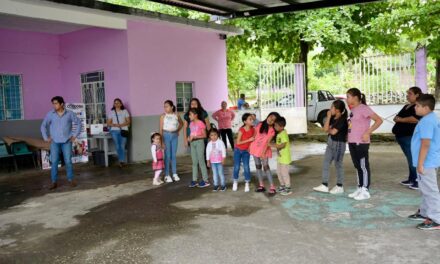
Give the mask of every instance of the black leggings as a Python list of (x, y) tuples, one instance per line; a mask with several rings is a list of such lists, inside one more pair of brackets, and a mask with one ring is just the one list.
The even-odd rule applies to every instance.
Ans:
[(370, 185), (371, 175), (369, 161), (369, 152), (368, 154), (370, 144), (363, 144), (349, 143), (349, 149), (350, 153), (354, 166), (357, 170), (358, 182), (358, 187), (364, 187), (368, 189)]
[(232, 149), (234, 149), (234, 141), (232, 131), (232, 129), (220, 129), (219, 131), (223, 142), (224, 142), (226, 149), (227, 147), (226, 135), (229, 139), (229, 142), (231, 146)]

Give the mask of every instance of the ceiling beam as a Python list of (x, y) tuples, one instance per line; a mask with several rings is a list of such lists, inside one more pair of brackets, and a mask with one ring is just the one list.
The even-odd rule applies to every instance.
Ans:
[(340, 0), (336, 1), (332, 0), (322, 0), (320, 1), (310, 2), (304, 3), (300, 3), (289, 5), (260, 9), (245, 11), (235, 12), (228, 17), (233, 18), (237, 18), (250, 17), (270, 14), (291, 12), (315, 9), (332, 7), (348, 5), (366, 3), (378, 1), (379, 0)]
[(148, 1), (183, 8), (201, 12), (217, 15), (222, 16), (228, 15), (228, 14), (236, 12), (236, 10), (232, 9), (219, 5), (208, 3), (202, 2), (195, 0), (188, 1), (186, 0), (148, 0)]
[(259, 9), (268, 8), (265, 6), (260, 4), (245, 0), (230, 0), (228, 1), (244, 5), (255, 8)]

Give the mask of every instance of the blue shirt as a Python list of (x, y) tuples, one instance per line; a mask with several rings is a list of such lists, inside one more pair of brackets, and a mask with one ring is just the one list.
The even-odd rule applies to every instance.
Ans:
[(242, 110), (243, 105), (245, 104), (245, 100), (241, 98), (239, 100), (238, 98), (237, 106), (239, 110)]
[(411, 145), (411, 149), (413, 164), (414, 167), (417, 167), (421, 144), (421, 139), (430, 139), (430, 146), (423, 166), (426, 168), (436, 168), (440, 167), (440, 123), (435, 113), (431, 111), (431, 113), (423, 117), (419, 122), (416, 127), (412, 138)]
[[(41, 125), (41, 132), (43, 137), (46, 142), (48, 138), (50, 134), (50, 136), (55, 143), (65, 143), (73, 136), (78, 137), (81, 131), (82, 126), (81, 121), (76, 114), (69, 110), (65, 109), (63, 115), (60, 116), (55, 110), (50, 111), (46, 116)], [(73, 126), (75, 126), (75, 131), (73, 131)], [(48, 134), (48, 126), (49, 128), (49, 135)]]

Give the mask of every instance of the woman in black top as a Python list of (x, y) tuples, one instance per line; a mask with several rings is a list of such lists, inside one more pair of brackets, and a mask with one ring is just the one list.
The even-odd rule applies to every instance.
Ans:
[(416, 168), (412, 166), (411, 145), (411, 139), (415, 129), (420, 117), (416, 115), (415, 110), (415, 103), (418, 96), (423, 93), (420, 88), (415, 86), (408, 89), (407, 94), (408, 105), (407, 103), (395, 117), (394, 120), (395, 124), (392, 130), (393, 134), (395, 134), (396, 139), (406, 157), (408, 163), (409, 173), (408, 179), (401, 181), (401, 184), (409, 187), (409, 188), (417, 190), (418, 188)]

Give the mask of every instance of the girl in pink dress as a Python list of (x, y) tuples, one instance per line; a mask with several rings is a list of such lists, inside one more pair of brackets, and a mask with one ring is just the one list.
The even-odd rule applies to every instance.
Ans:
[(160, 133), (153, 133), (151, 137), (151, 152), (153, 160), (152, 166), (154, 173), (153, 185), (159, 185), (163, 183), (163, 182), (160, 178), (161, 173), (164, 168), (164, 150), (162, 146), (162, 137)]
[(263, 175), (262, 167), (263, 168), (269, 183), (270, 187), (269, 194), (273, 195), (277, 192), (273, 183), (273, 178), (270, 169), (269, 164), (269, 160), (272, 156), (272, 151), (269, 145), (275, 135), (275, 131), (273, 127), (275, 121), (280, 115), (276, 112), (271, 112), (264, 121), (263, 121), (256, 126), (254, 140), (251, 144), (249, 148), (249, 152), (253, 157), (255, 162), (257, 175), (259, 181), (259, 185), (256, 190), (256, 192), (265, 192), (266, 190), (264, 186)]

